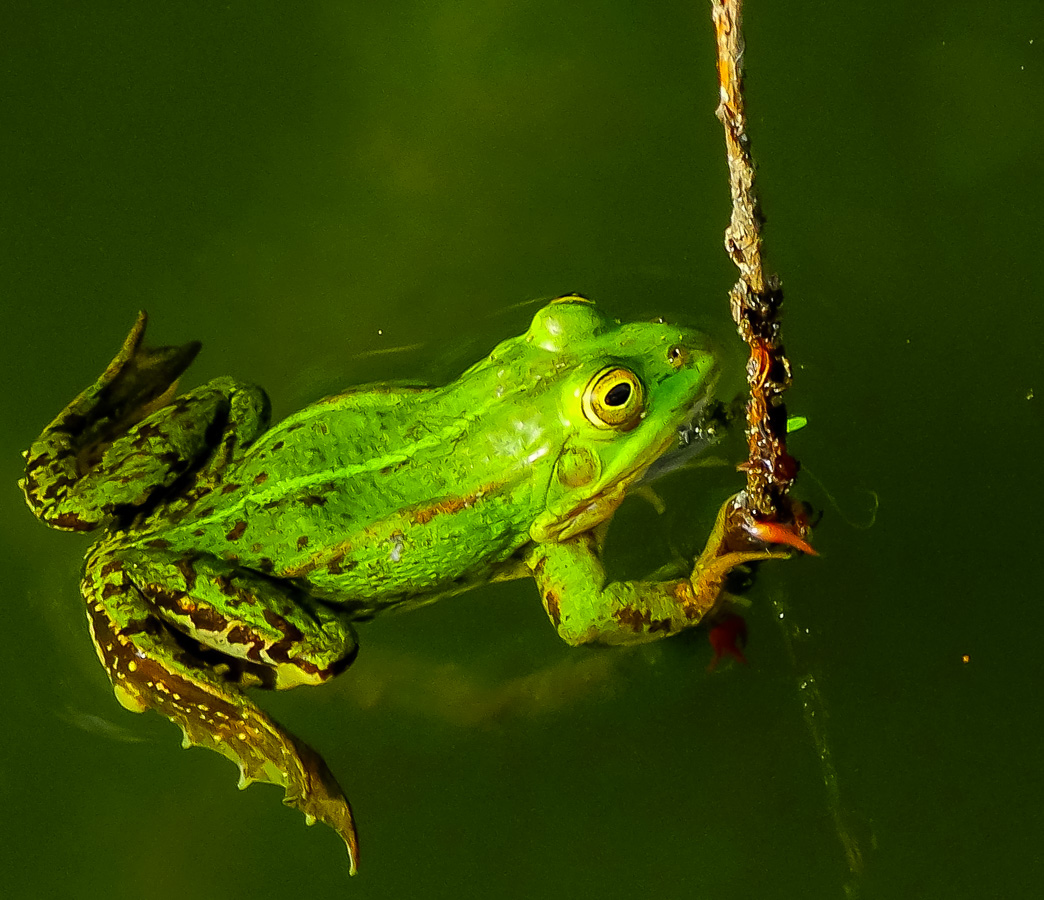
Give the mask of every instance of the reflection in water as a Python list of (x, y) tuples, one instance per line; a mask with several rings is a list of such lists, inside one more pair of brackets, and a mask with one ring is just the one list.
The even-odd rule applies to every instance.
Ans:
[(483, 676), (467, 666), (454, 662), (435, 662), (422, 656), (383, 649), (368, 648), (365, 665), (357, 665), (340, 686), (341, 694), (363, 710), (379, 705), (465, 727), (481, 726), (507, 718), (533, 716), (559, 711), (609, 684), (621, 667), (633, 657), (635, 648), (594, 649), (589, 652), (571, 652), (561, 659), (535, 671), (507, 679)]
[(122, 727), (105, 718), (92, 714), (85, 713), (68, 706), (63, 710), (55, 712), (57, 717), (68, 724), (87, 732), (110, 740), (127, 743), (137, 743), (146, 740), (132, 729)]
[(845, 810), (842, 804), (838, 773), (834, 765), (826, 728), (828, 712), (813, 666), (804, 659), (800, 659), (802, 644), (807, 638), (808, 631), (795, 623), (786, 599), (781, 591), (777, 590), (771, 594), (771, 601), (795, 677), (802, 705), (803, 717), (812, 743), (816, 751), (821, 775), (826, 790), (829, 813), (844, 854), (849, 877), (844, 887), (846, 897), (855, 900), (860, 896), (860, 883), (866, 865), (861, 844), (851, 831), (851, 811)]

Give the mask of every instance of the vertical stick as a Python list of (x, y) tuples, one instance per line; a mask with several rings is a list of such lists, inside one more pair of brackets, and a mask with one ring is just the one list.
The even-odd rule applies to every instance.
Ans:
[[(742, 91), (742, 65), (744, 46), (741, 28), (742, 0), (712, 0), (712, 13), (716, 36), (720, 99), (717, 114), (724, 127), (733, 207), (730, 223), (725, 233), (725, 246), (741, 276), (730, 292), (731, 311), (740, 334), (751, 349), (747, 372), (750, 395), (747, 408), (748, 461), (743, 465), (748, 484), (729, 521), (730, 529), (751, 531), (750, 521), (766, 523), (794, 518), (794, 509), (787, 495), (800, 467), (786, 448), (786, 409), (781, 396), (791, 382), (791, 368), (783, 348), (777, 314), (783, 298), (779, 280), (764, 273), (761, 251), (761, 215), (754, 188), (754, 170), (749, 148)], [(772, 602), (798, 686), (806, 726), (817, 754), (831, 816), (850, 876), (844, 886), (846, 898), (858, 898), (864, 861), (861, 847), (848, 825), (826, 729), (828, 710), (814, 670), (798, 661), (797, 644), (801, 634), (781, 593), (777, 592)]]
[(747, 371), (750, 396), (747, 407), (748, 461), (740, 467), (746, 472), (747, 486), (742, 505), (755, 520), (770, 522), (793, 517), (787, 495), (800, 467), (786, 447), (786, 409), (781, 395), (791, 383), (791, 369), (783, 347), (777, 313), (784, 297), (777, 278), (765, 276), (762, 261), (761, 215), (755, 192), (755, 173), (750, 153), (742, 91), (744, 45), (741, 28), (742, 0), (712, 0), (712, 13), (716, 36), (720, 100), (716, 114), (724, 126), (733, 214), (725, 234), (725, 246), (741, 276), (730, 292), (731, 311), (739, 332), (751, 351)]

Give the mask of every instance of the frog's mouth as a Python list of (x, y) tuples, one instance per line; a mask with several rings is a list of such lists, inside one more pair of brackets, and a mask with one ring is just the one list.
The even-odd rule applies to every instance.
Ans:
[(690, 408), (684, 419), (677, 427), (677, 443), (659, 456), (646, 470), (636, 484), (646, 484), (670, 472), (683, 467), (708, 449), (721, 441), (742, 418), (743, 410), (743, 398), (739, 397), (728, 403), (709, 397), (704, 397), (697, 400)]

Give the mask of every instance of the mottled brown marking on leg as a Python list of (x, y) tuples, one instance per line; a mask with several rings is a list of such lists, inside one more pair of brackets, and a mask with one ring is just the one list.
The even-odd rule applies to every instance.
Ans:
[(647, 610), (639, 610), (628, 606), (613, 611), (612, 615), (622, 627), (628, 627), (636, 633), (646, 630), (651, 620), (651, 613)]
[(548, 590), (544, 596), (545, 608), (552, 622), (556, 628), (560, 625), (561, 620), (560, 605), (560, 598), (556, 591)]
[(195, 587), (197, 576), (193, 564), (193, 558), (190, 556), (178, 558), (174, 564), (184, 579), (186, 590), (190, 591)]

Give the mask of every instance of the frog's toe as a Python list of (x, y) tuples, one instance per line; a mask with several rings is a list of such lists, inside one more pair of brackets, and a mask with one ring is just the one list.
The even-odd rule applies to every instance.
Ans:
[(193, 361), (201, 348), (201, 343), (196, 341), (174, 346), (149, 347), (143, 344), (148, 315), (142, 310), (118, 354), (109, 365), (96, 387), (94, 416), (98, 419), (110, 421), (118, 434), (169, 400), (178, 379)]

